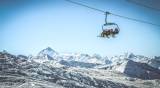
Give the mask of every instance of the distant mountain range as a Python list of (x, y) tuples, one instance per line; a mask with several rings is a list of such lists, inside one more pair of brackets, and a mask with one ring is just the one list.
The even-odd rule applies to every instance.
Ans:
[(7, 87), (14, 88), (12, 87), (21, 88), (42, 88), (40, 87), (49, 88), (65, 88), (63, 87), (70, 88), (143, 88), (160, 88), (160, 57), (149, 58), (141, 55), (135, 55), (132, 53), (125, 53), (124, 55), (116, 56), (110, 57), (112, 58), (102, 57), (97, 54), (95, 54), (91, 56), (87, 54), (73, 53), (59, 53), (52, 49), (53, 48), (47, 47), (49, 48), (44, 49), (41, 51), (35, 56), (13, 55), (5, 51), (4, 52), (0, 52), (0, 85), (2, 85), (0, 88), (9, 88)]

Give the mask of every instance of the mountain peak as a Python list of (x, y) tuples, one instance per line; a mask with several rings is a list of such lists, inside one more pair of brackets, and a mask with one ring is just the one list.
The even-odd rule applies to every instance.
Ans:
[(137, 56), (132, 53), (132, 52), (128, 52), (124, 54), (125, 58), (133, 58)]
[(48, 47), (44, 50), (53, 51), (55, 51), (50, 47)]
[(38, 53), (38, 56), (47, 56), (45, 55), (52, 57), (53, 57), (58, 54), (57, 52), (50, 47), (48, 47), (42, 50)]

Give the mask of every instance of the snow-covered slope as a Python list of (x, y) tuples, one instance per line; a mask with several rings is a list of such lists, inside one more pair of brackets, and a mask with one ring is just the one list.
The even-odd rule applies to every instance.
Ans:
[(108, 63), (108, 58), (106, 57), (104, 58), (97, 54), (92, 55), (94, 56), (87, 55), (89, 54), (73, 53), (59, 53), (52, 49), (53, 48), (47, 47), (49, 48), (43, 49), (43, 50), (39, 52), (37, 56), (34, 56), (30, 57), (30, 60), (40, 63), (45, 63), (50, 61), (54, 62), (52, 61), (59, 63), (57, 62), (62, 63), (60, 64), (67, 66), (65, 65), (72, 66), (81, 67), (92, 68), (97, 65), (105, 64)]
[(122, 64), (115, 66), (115, 70), (119, 71), (119, 72), (127, 74), (128, 76), (141, 78), (142, 79), (160, 79), (160, 70), (157, 69), (150, 66), (145, 63), (143, 63), (135, 62), (131, 60), (126, 60), (128, 61), (124, 61)]
[(66, 53), (62, 54), (58, 57), (61, 57), (62, 60), (73, 61), (82, 62), (87, 63), (100, 64), (105, 64), (105, 59), (107, 58), (102, 58), (100, 55), (96, 54), (95, 54), (92, 56), (88, 55), (88, 54), (74, 53)]
[(127, 59), (137, 62), (146, 63), (150, 62), (148, 61), (152, 59), (153, 58), (149, 58), (141, 55), (135, 55), (132, 53), (124, 53), (124, 55), (116, 56), (111, 57), (110, 61), (111, 60), (114, 64), (114, 62), (119, 62), (120, 64), (122, 60), (122, 62), (125, 60), (129, 60)]
[(151, 59), (148, 63), (149, 65), (160, 70), (160, 57), (154, 57), (154, 59)]
[(124, 55), (116, 56), (115, 56), (111, 58), (110, 59), (111, 63), (110, 64), (97, 66), (96, 68), (100, 69), (113, 70), (120, 72), (127, 75), (127, 76), (139, 78), (144, 79), (160, 79), (160, 69), (159, 71), (160, 63), (160, 59), (159, 57), (151, 58), (146, 57), (141, 55), (135, 55), (132, 53), (125, 53)]
[(69, 88), (160, 88), (160, 78), (159, 61), (159, 57), (151, 58), (139, 55), (135, 55), (132, 53), (127, 53), (123, 55), (117, 56), (112, 57), (112, 58), (103, 57), (99, 56), (101, 55), (95, 54), (91, 56), (87, 54), (73, 53), (59, 53), (54, 50), (50, 48), (47, 48), (39, 52), (37, 56), (35, 56), (29, 55), (31, 56), (18, 55), (18, 56), (10, 54), (6, 52), (0, 52), (0, 88), (42, 88), (40, 87), (49, 88), (53, 88), (51, 87), (60, 88), (64, 88), (62, 87)]
[(39, 52), (37, 56), (42, 57), (49, 57), (47, 58), (51, 59), (57, 56), (58, 54), (56, 51), (49, 47), (47, 47), (47, 48), (42, 50), (42, 51)]
[[(52, 65), (53, 66), (43, 63), (39, 63), (32, 61), (28, 62), (27, 60), (24, 60), (13, 55), (4, 53), (0, 53), (0, 68), (1, 66), (0, 73), (0, 84), (1, 84), (0, 88), (42, 88), (64, 88), (62, 87), (69, 88), (111, 88), (134, 88), (134, 87), (123, 84), (124, 83), (113, 82), (109, 80), (104, 80), (94, 77), (89, 76), (87, 72), (84, 71), (86, 70), (81, 69), (85, 72), (83, 73), (75, 71), (77, 70), (81, 71), (78, 69), (71, 68), (65, 67), (56, 67)], [(84, 74), (85, 73), (87, 74)]]

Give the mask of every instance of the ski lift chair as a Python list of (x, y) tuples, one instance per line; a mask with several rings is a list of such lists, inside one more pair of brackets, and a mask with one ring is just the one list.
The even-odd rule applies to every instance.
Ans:
[(118, 25), (115, 23), (107, 22), (107, 15), (111, 13), (106, 12), (105, 22), (106, 23), (102, 25), (102, 31), (100, 36), (102, 37), (106, 37), (109, 38), (110, 34), (112, 37), (116, 37), (114, 36), (119, 33), (120, 30)]

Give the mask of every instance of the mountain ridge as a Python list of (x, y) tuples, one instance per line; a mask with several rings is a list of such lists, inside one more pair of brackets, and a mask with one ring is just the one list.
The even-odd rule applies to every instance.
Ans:
[[(65, 55), (55, 54), (56, 51), (55, 51), (51, 49), (46, 49), (39, 55), (35, 56), (13, 55), (7, 52), (0, 52), (0, 84), (2, 88), (10, 87), (13, 88), (13, 87), (22, 88), (35, 88), (40, 87), (49, 88), (53, 88), (53, 86), (56, 88), (64, 88), (62, 87), (69, 88), (152, 88), (150, 87), (159, 88), (160, 86), (160, 78), (159, 61), (159, 57), (151, 58), (147, 58), (144, 56), (140, 56), (132, 54), (127, 56), (126, 55), (116, 56), (110, 59), (102, 57), (96, 54), (92, 56), (90, 56), (86, 54), (79, 54)], [(48, 54), (54, 55), (52, 56), (54, 57), (48, 57)], [(49, 50), (50, 51), (47, 55), (47, 50)]]

